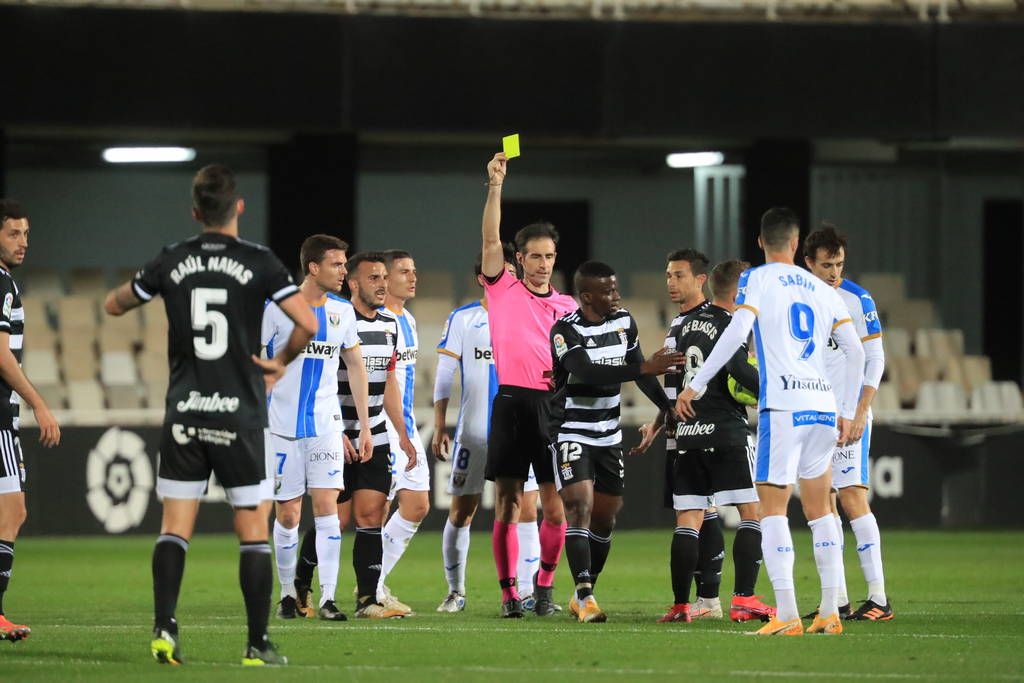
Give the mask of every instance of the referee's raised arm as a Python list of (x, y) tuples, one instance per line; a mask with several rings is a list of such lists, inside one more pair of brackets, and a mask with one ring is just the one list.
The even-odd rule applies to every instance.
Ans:
[(484, 209), (482, 223), (482, 274), (487, 278), (495, 278), (500, 275), (504, 267), (503, 249), (500, 237), (501, 205), (501, 190), (507, 169), (507, 160), (504, 153), (496, 153), (487, 166), (487, 197)]

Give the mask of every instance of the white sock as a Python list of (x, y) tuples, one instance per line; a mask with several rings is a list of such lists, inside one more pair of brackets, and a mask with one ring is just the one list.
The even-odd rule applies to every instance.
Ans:
[(850, 523), (855, 535), (857, 543), (857, 552), (864, 577), (868, 584), (869, 598), (876, 603), (883, 606), (887, 604), (887, 597), (885, 591), (881, 549), (880, 533), (875, 515), (870, 513), (854, 520)]
[(298, 527), (288, 529), (275, 520), (273, 528), (273, 538), (275, 550), (275, 555), (282, 598), (286, 596), (298, 598), (294, 584), (298, 552), (299, 536)]
[(325, 602), (334, 600), (339, 569), (341, 542), (342, 537), (338, 515), (334, 513), (314, 518), (316, 533), (315, 543), (318, 561), (318, 570), (320, 585), (320, 597), (319, 606), (323, 606)]
[(442, 554), (446, 578), (450, 592), (458, 592), (465, 595), (465, 583), (466, 565), (470, 542), (470, 526), (456, 527), (449, 518), (444, 526), (442, 545)]
[(839, 562), (838, 569), (839, 589), (837, 601), (839, 605), (848, 605), (849, 601), (845, 571), (845, 562), (844, 558), (845, 550), (845, 538), (842, 520), (840, 516), (836, 513), (834, 519), (839, 541), (839, 546), (840, 550), (838, 556)]
[(419, 524), (407, 521), (401, 515), (401, 509), (394, 514), (384, 527), (382, 531), (383, 556), (381, 572), (377, 588), (377, 594), (378, 600), (383, 599), (383, 587), (387, 577), (404, 553), (410, 541), (417, 531)]
[(793, 573), (795, 554), (787, 517), (778, 515), (764, 517), (761, 521), (763, 562), (774, 591), (778, 613), (777, 618), (782, 621), (789, 621), (799, 618), (794, 586)]
[(831, 513), (825, 516), (808, 522), (812, 535), (814, 556), (821, 584), (821, 600), (819, 604), (819, 614), (822, 618), (830, 616), (838, 612), (840, 542), (837, 533), (835, 518)]
[(525, 597), (533, 594), (533, 576), (539, 568), (540, 547), (539, 530), (538, 523), (534, 522), (522, 522), (517, 524), (517, 533), (520, 551), (517, 568), (517, 582), (520, 595)]

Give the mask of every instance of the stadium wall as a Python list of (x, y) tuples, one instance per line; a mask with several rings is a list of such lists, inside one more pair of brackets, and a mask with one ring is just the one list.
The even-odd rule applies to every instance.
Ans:
[[(884, 528), (988, 527), (1021, 526), (1021, 518), (1014, 509), (1015, 496), (1024, 484), (1024, 473), (1017, 461), (1024, 446), (1024, 425), (959, 431), (905, 426), (875, 425), (872, 441), (872, 508)], [(156, 427), (74, 427), (63, 430), (61, 446), (48, 452), (38, 446), (36, 429), (22, 430), (28, 479), (28, 519), (23, 533), (35, 535), (59, 535), (157, 533), (160, 522), (160, 508), (154, 490), (160, 428)], [(626, 459), (626, 505), (619, 517), (619, 528), (671, 528), (672, 514), (663, 507), (664, 442), (659, 440), (646, 455)], [(212, 481), (197, 529), (201, 532), (230, 532), (231, 516), (221, 488)], [(433, 473), (432, 509), (423, 527), (439, 531), (447, 516), (448, 498), (444, 490), (448, 477), (448, 465), (431, 461)], [(493, 496), (485, 492), (483, 507), (475, 522), (477, 529), (488, 529), (492, 521)], [(624, 446), (629, 449), (637, 440), (635, 427), (623, 427)], [(803, 519), (798, 500), (794, 500), (790, 513), (797, 523)], [(307, 503), (306, 520), (312, 519)]]

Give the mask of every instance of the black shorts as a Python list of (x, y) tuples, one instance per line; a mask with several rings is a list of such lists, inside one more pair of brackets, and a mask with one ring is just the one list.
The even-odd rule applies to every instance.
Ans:
[(230, 503), (235, 506), (250, 507), (262, 500), (259, 489), (268, 475), (266, 464), (264, 430), (223, 426), (205, 426), (165, 423), (161, 434), (157, 489), (159, 496), (174, 498), (197, 499), (202, 497), (211, 473), (215, 474), (219, 483), (225, 488)]
[(0, 429), (0, 494), (23, 492), (25, 490), (26, 472), (18, 431), (11, 429)]
[(492, 481), (498, 478), (510, 478), (526, 482), (531, 464), (538, 483), (550, 483), (554, 481), (548, 431), (550, 392), (506, 385), (501, 385), (493, 401), (488, 442), (487, 464), (485, 470), (486, 479)]
[(622, 447), (601, 447), (575, 442), (560, 442), (550, 446), (553, 462), (552, 462), (556, 485), (559, 490), (578, 481), (590, 480), (594, 481), (594, 490), (609, 495), (622, 496), (624, 491), (624, 470)]
[(371, 459), (364, 463), (346, 463), (344, 470), (344, 481), (345, 489), (339, 493), (338, 503), (348, 502), (356, 490), (371, 490), (378, 491), (386, 495), (390, 492), (392, 479), (390, 459), (390, 448), (388, 444), (374, 446)]
[(677, 510), (705, 509), (717, 505), (734, 505), (758, 501), (752, 478), (752, 446), (729, 446), (705, 450), (691, 450), (678, 453), (675, 458), (673, 472), (673, 507)]

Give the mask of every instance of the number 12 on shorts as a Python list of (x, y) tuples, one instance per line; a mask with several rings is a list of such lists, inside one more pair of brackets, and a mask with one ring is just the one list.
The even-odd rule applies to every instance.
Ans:
[(572, 442), (563, 442), (559, 444), (559, 449), (561, 453), (561, 463), (566, 464), (580, 459), (582, 451), (582, 447), (581, 444)]
[(814, 321), (814, 313), (812, 308), (806, 304), (798, 302), (791, 305), (789, 311), (790, 333), (793, 338), (805, 344), (799, 356), (799, 360), (805, 360), (813, 354), (815, 349), (815, 344), (813, 340)]

